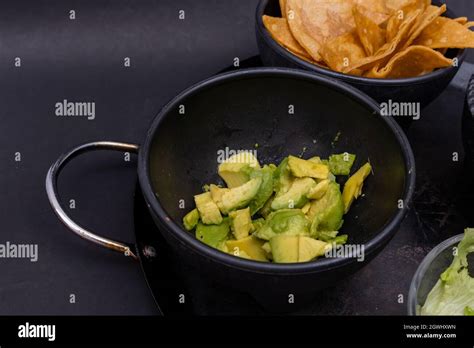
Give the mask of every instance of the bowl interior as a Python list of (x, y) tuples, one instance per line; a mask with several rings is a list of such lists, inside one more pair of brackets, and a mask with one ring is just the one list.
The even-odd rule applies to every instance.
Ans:
[[(259, 73), (228, 76), (186, 92), (172, 102), (161, 117), (150, 147), (149, 170), (151, 185), (164, 210), (175, 223), (182, 226), (182, 217), (194, 207), (193, 195), (201, 193), (204, 184), (222, 183), (217, 173), (218, 160), (221, 153), (227, 150), (256, 150), (260, 164), (277, 163), (290, 154), (297, 155), (304, 154), (305, 159), (317, 155), (326, 158), (331, 154), (346, 152), (355, 153), (357, 157), (354, 168), (358, 168), (369, 159), (374, 169), (374, 175), (370, 176), (364, 186), (364, 196), (357, 200), (347, 216), (341, 233), (348, 233), (350, 243), (364, 243), (373, 238), (398, 211), (397, 201), (404, 197), (407, 170), (403, 150), (395, 135), (384, 119), (375, 112), (375, 106), (369, 99), (364, 103), (352, 92), (336, 88), (335, 84), (301, 73), (284, 72)], [(294, 114), (288, 113), (293, 108)]]
[[(349, 81), (356, 80), (360, 82), (364, 81), (374, 83), (385, 83), (388, 81), (405, 81), (406, 83), (410, 83), (422, 77), (426, 78), (430, 76), (434, 77), (436, 72), (444, 72), (452, 68), (439, 69), (427, 74), (417, 77), (398, 79), (379, 79), (356, 76), (341, 73), (306, 62), (282, 47), (277, 43), (273, 39), (263, 26), (263, 23), (260, 19), (263, 14), (275, 17), (282, 17), (279, 0), (261, 0), (261, 4), (258, 8), (262, 13), (257, 13), (257, 21), (261, 27), (267, 41), (276, 44), (273, 47), (282, 55), (296, 64), (307, 70), (312, 70), (324, 74), (328, 74), (333, 77), (342, 78)], [(444, 56), (452, 59), (457, 57), (459, 61), (460, 65), (464, 58), (465, 50), (455, 49), (448, 49)], [(455, 18), (457, 17), (448, 7), (443, 16), (450, 18)], [(440, 6), (445, 2), (434, 0), (432, 0), (433, 5)]]

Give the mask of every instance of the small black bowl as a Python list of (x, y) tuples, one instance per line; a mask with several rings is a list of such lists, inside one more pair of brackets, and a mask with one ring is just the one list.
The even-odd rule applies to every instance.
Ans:
[[(378, 104), (362, 92), (343, 83), (307, 72), (277, 68), (259, 68), (223, 74), (197, 84), (173, 99), (156, 117), (140, 150), (138, 165), (139, 178), (145, 199), (155, 222), (181, 262), (193, 265), (200, 274), (251, 295), (266, 308), (275, 311), (292, 310), (317, 296), (317, 290), (327, 287), (360, 268), (375, 256), (394, 235), (408, 210), (415, 185), (415, 165), (411, 148), (403, 132), (392, 118), (381, 116)], [(255, 149), (256, 142), (260, 163), (277, 163), (290, 154), (299, 154), (306, 149), (305, 157), (319, 155), (325, 158), (332, 153), (351, 152), (357, 154), (355, 169), (370, 159), (374, 172), (364, 184), (364, 196), (356, 201), (347, 215), (341, 233), (349, 235), (348, 243), (365, 247), (365, 259), (347, 258), (325, 258), (310, 262), (295, 264), (282, 264), (258, 262), (240, 258), (221, 252), (202, 243), (182, 227), (182, 216), (193, 207), (193, 196), (201, 191), (204, 184), (220, 182), (216, 170), (219, 151), (226, 149)], [(295, 296), (295, 305), (288, 301), (290, 294)], [(181, 209), (179, 202), (186, 202), (186, 209)], [(186, 112), (182, 115), (179, 110), (184, 104)], [(290, 104), (294, 113), (288, 113)]]
[[(396, 102), (419, 102), (422, 108), (434, 100), (449, 84), (457, 72), (464, 60), (467, 52), (463, 50), (453, 49), (448, 51), (446, 55), (450, 58), (458, 57), (458, 65), (447, 68), (439, 69), (431, 73), (418, 77), (398, 79), (379, 79), (354, 76), (333, 71), (307, 62), (294, 55), (277, 43), (266, 29), (263, 23), (262, 16), (267, 15), (281, 18), (281, 13), (278, 0), (260, 0), (256, 12), (256, 36), (262, 62), (266, 66), (276, 66), (307, 70), (316, 73), (341, 80), (361, 90), (380, 103), (391, 101)], [(403, 116), (404, 117), (396, 117), (397, 122), (405, 129), (411, 122), (411, 118)], [(450, 18), (457, 18), (451, 11), (447, 10), (444, 15)]]

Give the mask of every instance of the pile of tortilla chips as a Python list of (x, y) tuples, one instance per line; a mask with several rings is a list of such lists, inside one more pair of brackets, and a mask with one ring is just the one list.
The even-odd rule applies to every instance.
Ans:
[(453, 19), (442, 16), (446, 9), (446, 4), (439, 7), (431, 4), (431, 0), (280, 0), (282, 19), (263, 15), (263, 23), (272, 36), (279, 44), (298, 57), (312, 63), (342, 73), (373, 78), (400, 78), (420, 76), (436, 69), (448, 67), (456, 63), (453, 59), (446, 58), (445, 54), (449, 48), (474, 48), (474, 32), (469, 28), (474, 27), (474, 22), (469, 22), (465, 16)]

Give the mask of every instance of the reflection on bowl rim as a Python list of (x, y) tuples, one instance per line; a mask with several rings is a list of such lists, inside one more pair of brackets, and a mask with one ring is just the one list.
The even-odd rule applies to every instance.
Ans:
[(442, 242), (433, 248), (424, 258), (418, 267), (411, 281), (410, 286), (407, 303), (408, 307), (408, 315), (417, 316), (418, 303), (417, 299), (419, 286), (425, 275), (427, 270), (433, 261), (438, 255), (449, 247), (452, 247), (458, 244), (464, 238), (464, 233), (454, 236)]
[[(464, 61), (467, 54), (467, 49), (454, 49), (458, 51), (456, 57), (458, 60), (458, 65), (437, 69), (429, 73), (420, 76), (394, 79), (374, 78), (365, 77), (347, 74), (339, 72), (310, 63), (300, 58), (276, 42), (265, 27), (263, 23), (262, 17), (269, 2), (274, 0), (260, 0), (257, 6), (256, 15), (256, 29), (260, 34), (267, 45), (275, 52), (284, 58), (299, 66), (299, 68), (315, 73), (323, 74), (332, 78), (341, 79), (349, 83), (355, 83), (369, 85), (375, 84), (399, 86), (400, 85), (414, 85), (424, 83), (428, 81), (434, 80), (438, 77), (448, 73), (453, 70), (458, 70)], [(443, 16), (453, 19), (458, 17), (448, 8)]]

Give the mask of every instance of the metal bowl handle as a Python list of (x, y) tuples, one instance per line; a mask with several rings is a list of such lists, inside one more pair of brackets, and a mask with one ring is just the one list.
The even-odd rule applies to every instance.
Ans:
[(117, 142), (101, 141), (99, 142), (93, 142), (80, 145), (74, 148), (68, 152), (60, 156), (55, 163), (53, 163), (48, 172), (46, 178), (46, 190), (49, 201), (55, 213), (63, 224), (80, 237), (99, 245), (122, 253), (127, 256), (137, 259), (137, 257), (132, 250), (135, 249), (133, 245), (99, 236), (82, 227), (71, 219), (62, 207), (58, 197), (57, 183), (58, 177), (61, 171), (68, 162), (79, 155), (86, 152), (105, 149), (109, 150), (130, 152), (134, 153), (138, 153), (139, 145)]

